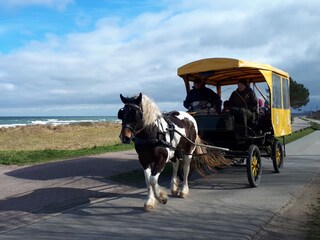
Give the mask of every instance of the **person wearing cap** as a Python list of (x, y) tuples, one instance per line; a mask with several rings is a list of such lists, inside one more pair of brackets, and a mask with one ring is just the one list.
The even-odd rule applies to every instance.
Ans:
[(237, 123), (243, 125), (246, 127), (249, 120), (252, 124), (254, 120), (257, 112), (257, 107), (258, 105), (257, 98), (254, 92), (250, 87), (245, 79), (243, 79), (238, 81), (238, 86), (236, 90), (232, 93), (229, 99), (230, 109), (231, 107), (231, 112), (234, 116), (236, 124)]
[(197, 78), (194, 82), (194, 84), (193, 89), (189, 91), (184, 102), (183, 103), (184, 107), (188, 109), (190, 111), (192, 111), (200, 109), (214, 109), (214, 111), (219, 113), (221, 112), (221, 108), (222, 102), (220, 96), (212, 90), (206, 87), (205, 85), (205, 81), (201, 78)]

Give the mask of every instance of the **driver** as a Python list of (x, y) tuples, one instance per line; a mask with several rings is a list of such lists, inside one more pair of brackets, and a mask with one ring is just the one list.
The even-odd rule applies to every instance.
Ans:
[(189, 91), (184, 102), (183, 103), (184, 107), (191, 111), (199, 109), (209, 109), (213, 108), (216, 112), (220, 113), (221, 111), (221, 106), (222, 102), (220, 96), (212, 90), (206, 87), (204, 79), (198, 78), (194, 81), (194, 84), (193, 89)]

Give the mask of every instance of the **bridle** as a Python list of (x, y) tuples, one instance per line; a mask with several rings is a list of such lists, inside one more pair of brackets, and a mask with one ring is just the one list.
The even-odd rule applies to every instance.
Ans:
[[(122, 120), (122, 129), (129, 129), (133, 134), (132, 138), (133, 138), (137, 135), (136, 134), (143, 130), (143, 123), (142, 125), (143, 119), (143, 113), (142, 108), (138, 105), (131, 103), (126, 103), (125, 106), (118, 111), (118, 118)], [(125, 121), (129, 118), (131, 118), (131, 116), (127, 117), (128, 114), (130, 114), (130, 109), (132, 109), (132, 107), (135, 111), (134, 121), (127, 122)], [(132, 119), (129, 120), (133, 120), (133, 117)], [(133, 125), (134, 122), (134, 127)], [(137, 124), (140, 123), (142, 124)]]

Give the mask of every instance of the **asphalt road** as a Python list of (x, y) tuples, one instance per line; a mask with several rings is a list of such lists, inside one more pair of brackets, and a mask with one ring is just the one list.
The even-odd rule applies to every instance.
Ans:
[[(204, 179), (194, 176), (190, 183), (190, 196), (186, 199), (171, 197), (166, 205), (159, 205), (154, 212), (144, 212), (143, 207), (146, 196), (146, 188), (119, 185), (104, 178), (117, 170), (123, 171), (136, 168), (138, 165), (133, 152), (126, 152), (115, 161), (116, 155), (66, 161), (61, 165), (51, 164), (23, 168), (2, 170), (3, 175), (0, 179), (4, 181), (5, 190), (1, 193), (0, 208), (0, 239), (184, 239), (262, 239), (267, 236), (266, 230), (269, 223), (293, 204), (297, 198), (304, 194), (309, 185), (320, 176), (320, 130), (304, 138), (287, 145), (287, 155), (283, 172), (279, 174), (274, 174), (271, 160), (263, 159), (263, 172), (261, 184), (258, 188), (249, 188), (244, 167), (234, 167), (222, 170)], [(299, 239), (295, 229), (288, 229), (285, 235), (287, 239)], [(169, 190), (169, 183), (166, 179), (160, 183)], [(53, 167), (57, 168), (55, 174), (51, 174)], [(34, 189), (34, 184), (38, 184), (40, 188)]]

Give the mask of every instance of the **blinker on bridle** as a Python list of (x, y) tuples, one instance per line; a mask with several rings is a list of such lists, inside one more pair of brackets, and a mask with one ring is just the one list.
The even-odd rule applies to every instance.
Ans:
[(142, 130), (142, 128), (138, 130), (137, 131), (136, 126), (139, 120), (141, 121), (143, 119), (142, 108), (138, 105), (130, 103), (126, 103), (125, 106), (118, 111), (118, 118), (122, 120), (124, 119), (124, 108), (127, 106), (134, 108), (136, 110), (135, 117), (135, 127), (133, 127), (130, 125), (134, 122), (126, 123), (122, 123), (122, 129), (124, 129), (126, 128), (132, 131), (133, 133), (133, 138), (136, 134), (136, 133)]

